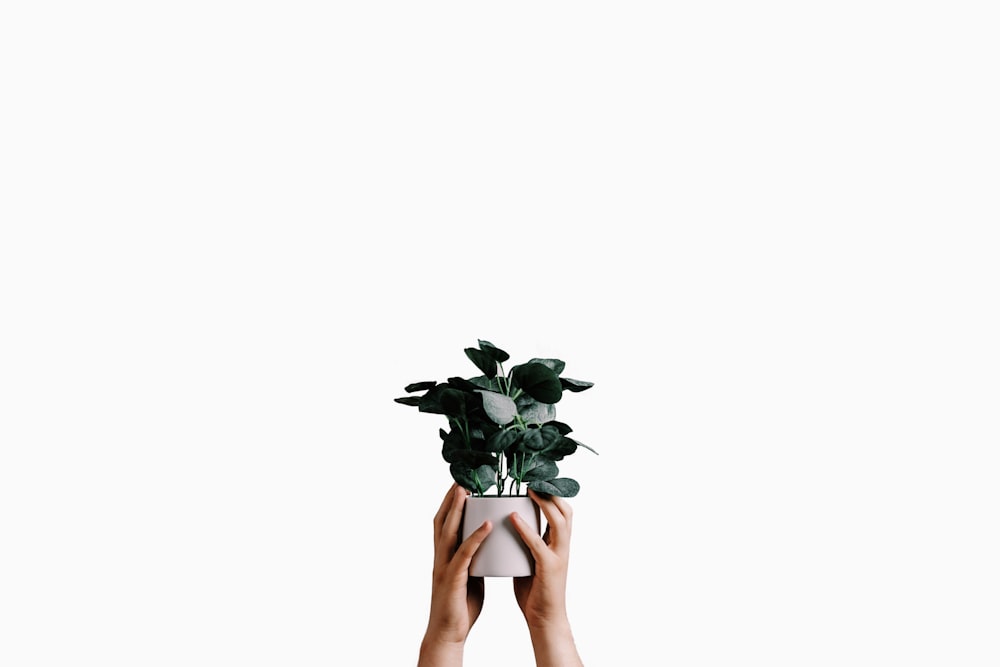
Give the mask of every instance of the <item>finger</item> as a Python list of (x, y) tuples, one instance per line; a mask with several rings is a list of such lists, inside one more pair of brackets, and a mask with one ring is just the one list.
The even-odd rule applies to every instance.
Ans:
[(457, 551), (452, 561), (452, 565), (456, 574), (461, 573), (467, 573), (473, 556), (477, 551), (492, 529), (492, 524), (488, 519), (463, 542)]
[(550, 496), (543, 496), (529, 488), (528, 493), (540, 508), (544, 515), (548, 525), (547, 529), (550, 533), (550, 538), (547, 543), (560, 554), (565, 554), (568, 549), (570, 529), (570, 525), (564, 514), (560, 511), (554, 499), (558, 497)]
[(558, 526), (565, 523), (565, 518), (554, 502), (553, 496), (543, 495), (529, 488), (528, 494), (543, 513), (549, 525), (554, 525)]
[(522, 540), (531, 552), (536, 561), (543, 559), (549, 550), (542, 538), (518, 513), (513, 512), (510, 516), (513, 526), (520, 536)]
[(551, 500), (563, 515), (570, 525), (572, 521), (573, 511), (571, 506), (567, 499), (559, 496), (550, 496)]
[(466, 489), (457, 486), (453, 491), (451, 502), (443, 522), (441, 534), (441, 540), (452, 550), (457, 546), (458, 540), (458, 529), (461, 522), (464, 506), (467, 496)]
[(568, 554), (569, 545), (571, 537), (573, 520), (573, 511), (571, 505), (565, 498), (557, 496), (552, 496), (551, 500), (563, 516), (565, 521), (564, 525), (559, 529), (560, 533), (558, 536), (559, 545), (556, 550), (565, 555)]
[(443, 499), (437, 512), (434, 517), (434, 532), (435, 542), (436, 542), (440, 534), (446, 512), (455, 489), (458, 486), (457, 482), (453, 482)]

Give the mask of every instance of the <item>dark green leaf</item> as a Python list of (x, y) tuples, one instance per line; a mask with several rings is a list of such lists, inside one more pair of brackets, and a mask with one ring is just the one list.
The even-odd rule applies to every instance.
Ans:
[(533, 358), (527, 363), (541, 363), (558, 375), (565, 369), (565, 362), (559, 359), (537, 358)]
[(481, 350), (469, 347), (464, 350), (469, 359), (489, 378), (494, 378), (497, 374), (497, 365), (495, 360), (487, 353)]
[(458, 458), (460, 453), (469, 451), (469, 447), (466, 444), (464, 436), (457, 430), (446, 433), (441, 429), (442, 439), (442, 456), (448, 463), (455, 462)]
[(465, 416), (466, 408), (466, 401), (465, 394), (461, 391), (449, 388), (441, 392), (440, 399), (440, 404), (444, 414), (450, 417), (461, 418)]
[(522, 437), (522, 449), (538, 452), (554, 447), (560, 438), (562, 438), (557, 429), (546, 425), (539, 428), (532, 428), (525, 431)]
[(562, 388), (571, 392), (581, 392), (595, 385), (591, 382), (589, 382), (576, 380), (568, 378), (560, 378)]
[(484, 465), (497, 466), (498, 459), (493, 455), (487, 452), (470, 450), (457, 451), (452, 453), (452, 462), (458, 462), (473, 467)]
[(486, 450), (493, 452), (500, 452), (505, 450), (517, 441), (523, 432), (515, 429), (507, 429), (499, 431), (486, 441)]
[(436, 381), (424, 381), (410, 384), (405, 387), (405, 391), (409, 393), (420, 391), (432, 388), (437, 384)]
[(475, 391), (481, 388), (480, 386), (464, 378), (456, 376), (457, 377), (451, 377), (447, 379), (447, 385), (452, 388), (467, 392)]
[(488, 378), (485, 376), (476, 376), (468, 379), (469, 382), (479, 388), (495, 391), (500, 391), (501, 387), (498, 378)]
[(483, 452), (487, 452), (486, 445), (487, 447), (487, 442), (485, 439), (477, 438), (471, 438), (470, 441), (470, 448), (475, 451)]
[(437, 414), (446, 414), (441, 404), (441, 395), (447, 387), (446, 385), (436, 385), (420, 398), (419, 411), (422, 412)]
[(572, 432), (572, 428), (568, 425), (562, 422), (553, 420), (548, 422), (548, 425), (555, 427), (561, 435), (566, 435)]
[(405, 397), (395, 398), (394, 401), (398, 403), (410, 406), (419, 406), (422, 397), (416, 396), (407, 396)]
[(521, 481), (526, 482), (551, 480), (557, 477), (558, 473), (558, 468), (556, 464), (550, 460), (540, 457), (533, 457), (521, 468)]
[(540, 429), (532, 428), (524, 431), (520, 440), (520, 449), (528, 451), (540, 451), (545, 446)]
[(478, 342), (479, 347), (484, 353), (488, 355), (497, 362), (502, 363), (506, 361), (510, 358), (508, 353), (499, 348), (498, 348), (488, 341), (480, 339), (476, 342)]
[(451, 463), (450, 470), (453, 478), (459, 485), (472, 492), (484, 492), (496, 484), (496, 471), (494, 467), (490, 465), (483, 465), (473, 468), (466, 464), (459, 462)]
[(545, 448), (541, 453), (555, 461), (560, 461), (566, 456), (573, 454), (577, 448), (576, 442), (569, 438), (560, 436), (553, 444)]
[(553, 404), (558, 402), (562, 395), (562, 386), (559, 378), (553, 371), (543, 364), (536, 362), (532, 362), (515, 367), (511, 374), (513, 383), (534, 399), (540, 402)]
[(564, 497), (572, 497), (576, 496), (579, 490), (579, 485), (575, 480), (568, 478), (557, 478), (552, 480), (531, 482), (528, 487), (537, 492), (550, 495)]

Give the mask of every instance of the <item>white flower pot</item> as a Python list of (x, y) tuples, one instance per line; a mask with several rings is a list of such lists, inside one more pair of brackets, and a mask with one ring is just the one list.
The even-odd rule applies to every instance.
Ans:
[(465, 505), (462, 530), (462, 541), (466, 539), (487, 520), (491, 521), (493, 528), (472, 559), (470, 570), (470, 576), (495, 577), (514, 577), (533, 575), (534, 562), (529, 550), (515, 529), (510, 518), (511, 512), (517, 512), (529, 525), (534, 532), (540, 534), (540, 519), (538, 506), (527, 496), (469, 496)]

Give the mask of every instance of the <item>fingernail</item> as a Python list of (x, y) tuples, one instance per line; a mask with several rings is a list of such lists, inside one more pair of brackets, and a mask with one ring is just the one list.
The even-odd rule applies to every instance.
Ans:
[(515, 521), (521, 521), (521, 518), (517, 512), (512, 512), (510, 516), (511, 519)]

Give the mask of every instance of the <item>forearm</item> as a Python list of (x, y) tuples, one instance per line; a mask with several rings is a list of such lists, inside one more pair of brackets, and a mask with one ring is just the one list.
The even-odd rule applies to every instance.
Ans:
[(463, 663), (464, 643), (447, 642), (431, 639), (425, 636), (420, 648), (419, 658), (417, 667), (462, 667)]
[(537, 667), (584, 667), (577, 651), (568, 620), (563, 620), (558, 622), (529, 628)]

